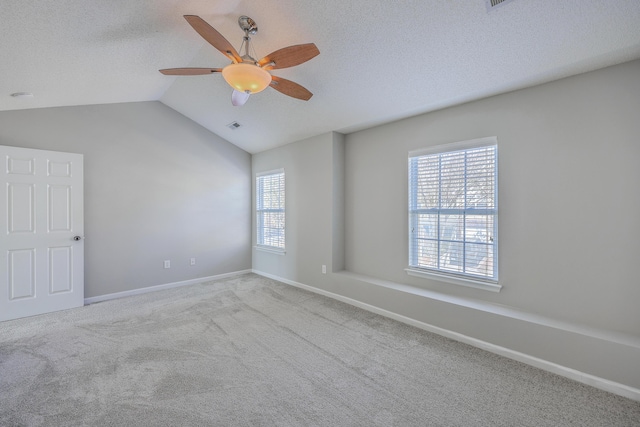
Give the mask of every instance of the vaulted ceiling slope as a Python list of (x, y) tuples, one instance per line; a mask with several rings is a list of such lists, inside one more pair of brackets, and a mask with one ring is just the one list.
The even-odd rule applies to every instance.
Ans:
[[(141, 0), (113, 1), (57, 0), (9, 0), (0, 2), (0, 110), (158, 100), (247, 151), (254, 153), (333, 130), (347, 133), (378, 124), (640, 58), (640, 0), (508, 0), (490, 10), (486, 0), (271, 0)], [(315, 95), (307, 102), (287, 97), (270, 88), (254, 96), (242, 107), (231, 106), (231, 89), (219, 74), (183, 77), (163, 76), (158, 69), (178, 67), (223, 67), (230, 61), (203, 40), (185, 20), (183, 14), (200, 15), (239, 49), (243, 34), (236, 21), (241, 14), (255, 19), (260, 31), (252, 38), (258, 58), (288, 45), (314, 42), (322, 53), (305, 64), (278, 71), (278, 75), (303, 85)], [(33, 97), (11, 97), (14, 92), (31, 92)], [(227, 125), (236, 120), (242, 126), (232, 131)]]

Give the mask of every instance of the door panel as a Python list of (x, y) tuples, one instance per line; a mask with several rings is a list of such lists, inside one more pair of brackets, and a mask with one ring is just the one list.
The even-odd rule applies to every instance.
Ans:
[(63, 292), (71, 292), (73, 289), (72, 283), (73, 271), (73, 247), (68, 246), (66, 247), (57, 247), (49, 248), (49, 264), (50, 268), (49, 272), (50, 280), (50, 290), (51, 294)]
[(49, 165), (48, 172), (49, 176), (58, 177), (71, 177), (71, 162), (63, 162), (49, 161), (48, 164)]
[(35, 159), (31, 158), (20, 158), (12, 156), (7, 158), (7, 174), (34, 175), (35, 171)]
[(22, 250), (12, 250), (8, 251), (8, 263), (9, 271), (8, 273), (10, 293), (9, 299), (12, 300), (35, 297), (35, 250), (31, 249), (26, 249)]
[(55, 186), (48, 186), (49, 193), (48, 196), (49, 210), (48, 208), (49, 215), (48, 228), (50, 232), (70, 231), (72, 219), (71, 216), (72, 209), (71, 202), (71, 187), (69, 186), (53, 185)]
[(23, 233), (33, 233), (35, 230), (35, 198), (35, 188), (33, 184), (23, 183), (8, 183), (8, 202), (7, 213), (9, 217), (8, 231), (10, 234)]
[(0, 321), (82, 306), (84, 302), (84, 240), (74, 240), (74, 236), (84, 236), (83, 211), (83, 156), (78, 154), (0, 146), (0, 273)]

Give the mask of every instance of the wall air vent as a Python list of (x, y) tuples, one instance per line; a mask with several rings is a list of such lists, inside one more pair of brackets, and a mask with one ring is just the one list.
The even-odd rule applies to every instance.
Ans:
[(511, 2), (514, 0), (485, 0), (486, 6), (488, 11), (494, 10), (495, 8), (506, 5), (506, 4)]
[(236, 121), (233, 122), (228, 124), (227, 127), (231, 129), (232, 130), (234, 130), (242, 126)]

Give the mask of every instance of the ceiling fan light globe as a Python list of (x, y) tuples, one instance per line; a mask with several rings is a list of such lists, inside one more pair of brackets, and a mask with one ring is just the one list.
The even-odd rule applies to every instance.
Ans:
[(262, 91), (271, 84), (272, 77), (270, 73), (256, 65), (249, 63), (233, 63), (223, 68), (222, 73), (223, 77), (228, 84), (237, 91), (254, 94)]

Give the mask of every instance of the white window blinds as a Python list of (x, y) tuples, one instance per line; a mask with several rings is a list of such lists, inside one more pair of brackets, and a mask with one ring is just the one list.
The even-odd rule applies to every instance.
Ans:
[(281, 170), (273, 172), (269, 172), (256, 176), (256, 208), (257, 230), (257, 245), (281, 249), (285, 249), (285, 178), (284, 171)]
[(494, 282), (498, 281), (497, 254), (497, 142), (495, 138), (484, 139), (440, 147), (425, 153), (411, 153), (409, 159), (409, 267)]

